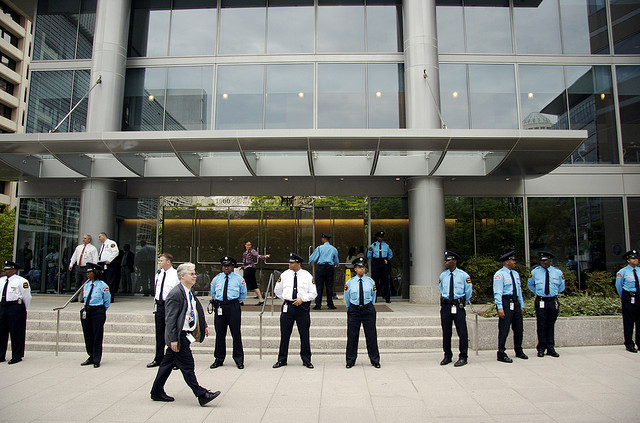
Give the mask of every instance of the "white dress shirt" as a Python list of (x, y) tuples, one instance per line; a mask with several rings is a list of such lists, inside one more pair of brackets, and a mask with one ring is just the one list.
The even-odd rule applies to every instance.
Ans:
[(99, 252), (98, 256), (98, 260), (103, 262), (107, 262), (112, 263), (119, 254), (119, 250), (118, 246), (116, 242), (109, 239), (106, 239), (102, 245)]
[[(159, 271), (155, 276), (155, 300), (164, 301), (171, 290), (180, 283), (178, 278), (177, 271), (175, 268), (172, 267), (167, 270), (161, 269)], [(166, 276), (162, 293), (160, 291), (165, 273), (166, 273)]]
[(98, 263), (98, 252), (95, 246), (94, 247), (91, 243), (85, 244), (84, 243), (77, 246), (71, 258), (69, 263), (69, 267), (73, 267), (76, 263), (80, 266), (86, 266), (87, 263)]
[(297, 296), (302, 299), (303, 302), (308, 302), (314, 300), (317, 295), (317, 290), (312, 276), (308, 271), (301, 269), (295, 273), (291, 268), (282, 273), (274, 289), (276, 296), (284, 300), (291, 301), (295, 301), (297, 298), (292, 298), (294, 279), (294, 277), (297, 273)]

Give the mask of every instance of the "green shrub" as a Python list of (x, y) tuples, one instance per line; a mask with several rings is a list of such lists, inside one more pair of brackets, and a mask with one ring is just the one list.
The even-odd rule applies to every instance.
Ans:
[[(473, 285), (473, 291), (472, 302), (489, 302), (493, 297), (493, 275), (502, 267), (502, 263), (498, 262), (494, 257), (480, 255), (471, 257), (463, 262), (460, 267), (469, 274)], [(518, 262), (515, 269), (520, 275), (524, 298), (530, 297), (530, 293), (527, 287), (527, 283), (530, 273), (530, 269), (525, 265)]]
[(586, 292), (593, 296), (601, 296), (614, 298), (618, 298), (614, 285), (614, 279), (612, 275), (605, 271), (595, 271), (586, 274)]
[(0, 263), (2, 263), (6, 260), (13, 260), (13, 244), (14, 240), (15, 218), (15, 208), (14, 210), (8, 211), (0, 212)]
[(565, 289), (563, 293), (566, 295), (574, 295), (580, 293), (578, 287), (577, 274), (575, 271), (569, 270), (564, 266), (560, 265), (558, 266), (553, 266), (561, 270), (563, 274), (565, 281)]
[[(592, 296), (583, 293), (571, 296), (559, 295), (559, 301), (560, 305), (559, 310), (559, 316), (565, 317), (578, 316), (593, 316), (620, 315), (622, 310), (619, 298), (606, 297), (602, 296)], [(525, 308), (524, 317), (535, 317), (534, 298), (525, 299)], [(497, 317), (497, 310), (493, 302), (482, 315), (485, 317)]]

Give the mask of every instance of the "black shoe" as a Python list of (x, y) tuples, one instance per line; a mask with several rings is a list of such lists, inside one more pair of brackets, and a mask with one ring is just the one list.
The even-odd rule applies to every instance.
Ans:
[(151, 368), (159, 366), (161, 364), (158, 361), (154, 360), (153, 361), (147, 364), (146, 366), (147, 368)]
[(260, 302), (259, 302), (255, 305), (258, 306), (262, 306), (264, 303), (264, 301)]
[(528, 360), (528, 356), (523, 352), (516, 354), (516, 357), (522, 359), (526, 360), (527, 358)]
[(638, 349), (635, 347), (629, 347), (631, 348), (626, 348), (626, 350), (632, 353), (638, 353)]
[(391, 300), (389, 299), (384, 300), (387, 302), (385, 303), (391, 303)]
[(313, 310), (321, 310), (321, 306), (315, 306), (314, 305)]
[(537, 353), (537, 357), (544, 357), (544, 355), (545, 355), (543, 351), (538, 351)]
[(214, 361), (210, 366), (210, 369), (214, 369), (223, 366), (223, 363), (218, 361)]
[(448, 357), (445, 356), (441, 362), (440, 361), (440, 365), (446, 365), (452, 362), (452, 358)]
[(242, 363), (238, 364), (237, 363), (237, 368), (240, 369), (244, 369), (244, 364)]
[(273, 368), (279, 368), (287, 365), (287, 363), (285, 362), (281, 362), (279, 361), (275, 363), (272, 367)]
[(347, 369), (349, 369), (353, 367), (354, 365), (355, 364), (351, 364), (347, 363), (346, 366)]
[(372, 363), (372, 366), (376, 368), (380, 368), (381, 367), (380, 363)]
[(90, 358), (86, 360), (79, 365), (83, 366), (90, 365), (94, 363), (92, 359), (91, 360)]
[(497, 357), (497, 361), (508, 363), (512, 363), (514, 361), (506, 355), (502, 355)]
[(560, 356), (555, 350), (548, 350), (546, 354), (556, 358)]
[(304, 364), (303, 362), (303, 366), (304, 366), (309, 369), (313, 369), (314, 367), (312, 363), (310, 362), (305, 362)]
[(336, 309), (336, 307), (337, 306), (332, 305), (328, 306), (328, 309)]
[(204, 407), (206, 404), (210, 402), (218, 396), (220, 395), (220, 391), (217, 391), (213, 392), (207, 391), (206, 393), (198, 397), (199, 404)]
[(174, 398), (170, 396), (169, 396), (165, 393), (157, 394), (153, 394), (152, 392), (151, 397), (152, 401), (170, 402), (174, 401)]
[(14, 364), (22, 361), (22, 358), (13, 358), (8, 361), (8, 364)]
[(467, 359), (465, 358), (460, 358), (454, 363), (454, 367), (461, 367), (467, 364)]
[(98, 368), (100, 367), (100, 363), (94, 363), (93, 366), (94, 368)]

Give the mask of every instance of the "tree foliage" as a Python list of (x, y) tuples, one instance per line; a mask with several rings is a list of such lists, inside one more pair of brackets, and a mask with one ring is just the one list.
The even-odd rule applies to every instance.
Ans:
[(0, 215), (0, 262), (4, 262), (4, 260), (13, 260), (13, 247), (15, 223), (15, 209), (10, 211), (3, 211)]

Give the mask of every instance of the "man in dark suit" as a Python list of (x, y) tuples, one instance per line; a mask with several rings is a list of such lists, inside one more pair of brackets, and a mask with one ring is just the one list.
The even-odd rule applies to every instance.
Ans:
[(200, 405), (204, 406), (219, 395), (221, 391), (211, 392), (199, 385), (195, 373), (195, 366), (190, 344), (195, 341), (194, 332), (198, 338), (198, 342), (202, 342), (204, 335), (208, 336), (209, 332), (206, 322), (202, 317), (204, 313), (201, 305), (190, 290), (196, 283), (195, 265), (191, 263), (183, 263), (177, 269), (178, 277), (181, 283), (170, 291), (165, 300), (165, 341), (168, 347), (151, 390), (151, 399), (155, 401), (171, 402), (175, 399), (165, 393), (164, 386), (171, 372), (174, 365), (180, 369), (187, 384), (198, 399)]

